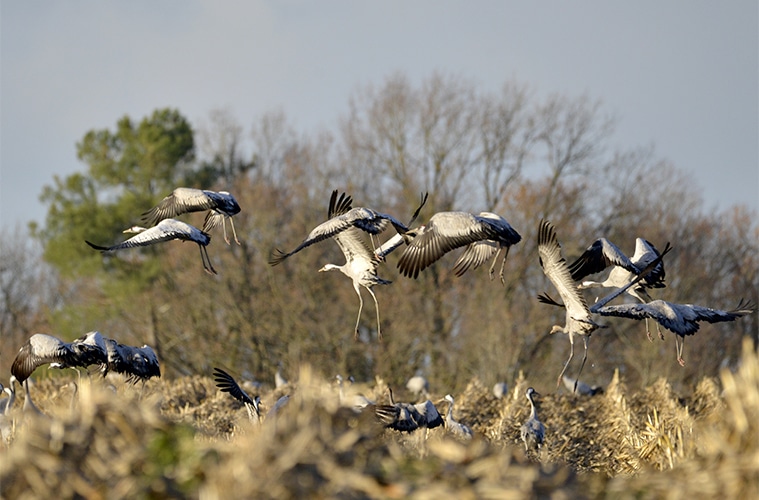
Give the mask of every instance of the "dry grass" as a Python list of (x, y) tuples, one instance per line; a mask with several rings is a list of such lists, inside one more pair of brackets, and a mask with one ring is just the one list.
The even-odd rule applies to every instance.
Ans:
[[(546, 445), (538, 457), (527, 457), (519, 439), (519, 428), (529, 411), (523, 394), (528, 382), (520, 378), (508, 397), (499, 401), (475, 378), (457, 398), (456, 418), (474, 428), (477, 438), (466, 443), (453, 439), (443, 428), (403, 435), (380, 428), (370, 412), (358, 413), (341, 406), (334, 383), (320, 379), (304, 367), (296, 385), (262, 394), (264, 413), (284, 391), (292, 396), (278, 416), (253, 426), (240, 405), (216, 389), (211, 378), (197, 376), (168, 381), (151, 381), (143, 390), (119, 384), (115, 393), (99, 380), (82, 384), (77, 400), (67, 379), (42, 380), (33, 389), (37, 404), (49, 417), (35, 418), (17, 412), (11, 438), (3, 446), (0, 468), (0, 493), (3, 498), (85, 497), (90, 498), (170, 497), (183, 498), (270, 498), (317, 497), (342, 498), (440, 498), (518, 498), (554, 495), (566, 498), (612, 497), (616, 498), (705, 497), (759, 498), (759, 359), (747, 340), (740, 369), (736, 373), (722, 372), (720, 380), (702, 379), (688, 396), (675, 395), (665, 379), (639, 392), (630, 394), (617, 374), (603, 395), (587, 398), (547, 393), (539, 399), (539, 414), (546, 426)], [(385, 402), (386, 385), (378, 378), (373, 385), (351, 389)]]

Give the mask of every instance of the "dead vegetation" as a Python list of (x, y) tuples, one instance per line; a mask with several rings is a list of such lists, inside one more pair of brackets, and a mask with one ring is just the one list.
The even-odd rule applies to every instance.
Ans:
[[(759, 497), (759, 358), (748, 340), (737, 372), (723, 371), (719, 381), (705, 378), (687, 395), (675, 394), (664, 378), (638, 393), (629, 393), (617, 373), (603, 395), (581, 398), (564, 393), (546, 394), (539, 399), (539, 416), (546, 426), (546, 444), (538, 460), (527, 458), (519, 438), (519, 426), (527, 417), (529, 405), (523, 395), (527, 380), (517, 379), (507, 398), (498, 399), (476, 378), (457, 399), (457, 419), (473, 427), (476, 437), (466, 444), (448, 435), (444, 428), (407, 434), (381, 429), (370, 410), (360, 413), (341, 405), (337, 387), (303, 367), (297, 381), (284, 389), (262, 392), (264, 414), (284, 391), (292, 397), (278, 415), (255, 425), (236, 401), (216, 389), (211, 378), (198, 376), (149, 382), (144, 388), (119, 385), (115, 391), (100, 380), (83, 381), (76, 397), (68, 378), (40, 380), (32, 389), (37, 403), (48, 418), (23, 414), (17, 401), (10, 438), (4, 443), (0, 465), (0, 492), (3, 498), (83, 497), (88, 498), (168, 497), (185, 498), (282, 498), (305, 497), (356, 498), (431, 498), (443, 495), (464, 498), (532, 497), (560, 493), (566, 497)], [(379, 377), (373, 384), (351, 389), (385, 403), (386, 387)]]

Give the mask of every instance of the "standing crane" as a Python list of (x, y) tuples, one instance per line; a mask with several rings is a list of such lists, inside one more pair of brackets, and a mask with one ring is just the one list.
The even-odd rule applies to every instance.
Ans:
[(446, 429), (454, 435), (461, 438), (469, 440), (473, 437), (472, 429), (467, 426), (454, 420), (453, 415), (454, 399), (449, 393), (443, 398), (449, 402), (449, 407), (447, 412), (445, 421)]
[(699, 322), (704, 321), (711, 323), (733, 321), (745, 315), (756, 311), (756, 305), (750, 302), (741, 300), (735, 309), (726, 311), (688, 304), (678, 304), (660, 300), (654, 300), (648, 303), (636, 304), (624, 304), (599, 307), (596, 312), (601, 315), (623, 317), (638, 320), (650, 317), (675, 334), (677, 361), (683, 367), (685, 363), (682, 357), (685, 336), (695, 334), (700, 328)]
[(328, 212), (328, 220), (315, 227), (297, 248), (287, 253), (275, 249), (269, 264), (275, 267), (287, 258), (312, 244), (331, 238), (335, 240), (347, 260), (344, 265), (326, 264), (318, 272), (337, 270), (352, 279), (354, 289), (359, 298), (359, 308), (353, 338), (358, 338), (360, 318), (363, 306), (363, 301), (360, 291), (360, 287), (367, 289), (375, 302), (376, 309), (378, 338), (382, 339), (379, 307), (377, 299), (372, 289), (374, 285), (386, 285), (392, 282), (377, 276), (378, 261), (362, 235), (362, 231), (371, 235), (379, 234), (390, 222), (398, 232), (407, 232), (407, 227), (392, 216), (363, 207), (351, 208), (352, 198), (344, 193), (338, 198), (336, 189), (331, 195)]
[(217, 274), (210, 261), (206, 248), (212, 238), (206, 233), (187, 223), (174, 219), (163, 219), (155, 226), (149, 228), (134, 226), (123, 231), (125, 233), (136, 233), (136, 235), (120, 243), (107, 247), (97, 245), (85, 240), (89, 246), (104, 253), (122, 249), (143, 246), (147, 246), (171, 240), (193, 241), (198, 244), (204, 269), (208, 274)]
[(420, 272), (438, 260), (450, 251), (463, 246), (467, 247), (455, 263), (453, 268), (456, 276), (462, 276), (469, 268), (474, 269), (491, 258), (494, 258), (488, 273), (493, 280), (496, 262), (501, 254), (500, 278), (504, 283), (504, 266), (510, 247), (522, 240), (521, 236), (502, 216), (489, 212), (481, 212), (476, 215), (466, 212), (438, 212), (431, 217), (427, 224), (395, 236), (384, 244), (375, 252), (377, 256), (383, 258), (398, 247), (405, 241), (408, 245), (404, 250), (397, 264), (398, 269), (406, 277), (417, 278)]
[(530, 386), (526, 391), (526, 396), (531, 406), (531, 410), (529, 418), (521, 427), (521, 438), (525, 445), (525, 450), (538, 452), (541, 446), (544, 444), (545, 430), (544, 424), (539, 420), (535, 403), (533, 398), (540, 395)]
[(235, 198), (229, 192), (223, 191), (218, 192), (191, 188), (180, 187), (175, 189), (157, 205), (142, 215), (142, 222), (152, 226), (165, 219), (172, 218), (185, 213), (209, 210), (205, 219), (202, 231), (206, 233), (222, 224), (225, 243), (230, 244), (226, 231), (226, 220), (229, 220), (235, 241), (239, 246), (240, 242), (237, 237), (232, 217), (240, 212), (241, 208)]
[[(579, 258), (568, 266), (573, 280), (579, 281), (589, 275), (600, 272), (611, 266), (612, 270), (605, 280), (599, 282), (590, 280), (583, 281), (577, 286), (581, 289), (585, 289), (597, 287), (616, 288), (622, 288), (635, 279), (647, 266), (662, 254), (648, 241), (642, 238), (636, 238), (635, 253), (630, 260), (618, 247), (605, 238), (601, 238), (592, 243)], [(653, 288), (666, 288), (664, 264), (662, 260), (652, 271), (641, 280), (638, 286), (628, 288), (625, 293), (642, 303), (653, 300), (647, 290)], [(646, 317), (646, 331), (648, 339), (652, 340)], [(658, 335), (663, 339), (663, 335), (657, 324)]]

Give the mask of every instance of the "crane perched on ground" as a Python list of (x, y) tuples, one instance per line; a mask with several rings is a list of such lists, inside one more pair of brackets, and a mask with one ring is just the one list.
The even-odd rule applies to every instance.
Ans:
[(742, 299), (735, 309), (726, 311), (688, 304), (680, 304), (659, 300), (654, 300), (648, 303), (636, 304), (623, 304), (600, 307), (596, 311), (599, 315), (624, 317), (638, 320), (650, 317), (675, 334), (677, 361), (683, 367), (685, 363), (682, 357), (685, 336), (694, 335), (700, 328), (699, 322), (704, 321), (711, 323), (733, 321), (745, 315), (750, 314), (756, 311), (756, 305)]
[(379, 420), (385, 427), (403, 432), (412, 432), (420, 428), (424, 428), (431, 429), (444, 424), (444, 420), (433, 403), (429, 399), (417, 404), (399, 402), (395, 402), (391, 388), (388, 388), (390, 400), (390, 405), (376, 405), (373, 407), (375, 414)]
[(535, 403), (533, 398), (540, 395), (530, 386), (526, 391), (526, 396), (531, 406), (530, 415), (528, 419), (522, 426), (520, 431), (521, 438), (525, 445), (525, 450), (539, 452), (541, 446), (544, 444), (545, 430), (544, 424), (539, 420)]
[[(589, 275), (603, 271), (609, 267), (613, 268), (605, 280), (599, 282), (590, 280), (583, 281), (578, 285), (578, 289), (584, 289), (597, 287), (614, 288), (622, 288), (635, 279), (647, 266), (662, 254), (648, 241), (642, 238), (637, 238), (635, 252), (632, 258), (628, 258), (615, 244), (605, 238), (600, 238), (591, 244), (579, 258), (569, 265), (569, 270), (573, 280), (579, 281)], [(628, 288), (625, 293), (644, 304), (652, 299), (647, 290), (653, 288), (666, 288), (664, 264), (662, 260), (636, 286)], [(652, 340), (647, 318), (645, 321), (648, 340)], [(657, 324), (657, 330), (663, 341), (663, 335)]]
[(157, 225), (149, 228), (134, 226), (123, 231), (125, 233), (136, 233), (136, 235), (120, 243), (108, 247), (97, 245), (86, 240), (85, 241), (89, 246), (104, 253), (123, 249), (150, 245), (173, 240), (192, 241), (198, 244), (204, 270), (210, 274), (217, 274), (210, 261), (206, 248), (212, 239), (208, 234), (187, 223), (174, 219), (162, 219)]
[(292, 255), (315, 243), (331, 238), (337, 243), (345, 257), (346, 261), (343, 265), (326, 264), (318, 272), (337, 270), (352, 279), (354, 289), (359, 298), (359, 308), (353, 338), (358, 338), (360, 318), (363, 306), (363, 299), (360, 292), (360, 287), (367, 289), (375, 302), (377, 321), (377, 337), (382, 339), (378, 301), (372, 288), (376, 285), (387, 285), (392, 282), (377, 276), (378, 261), (362, 233), (373, 235), (379, 234), (390, 224), (400, 233), (408, 231), (406, 225), (389, 215), (378, 212), (372, 209), (361, 207), (352, 208), (352, 198), (343, 192), (338, 199), (338, 191), (334, 190), (331, 195), (328, 211), (328, 220), (315, 227), (297, 248), (287, 253), (275, 249), (269, 262), (271, 266), (276, 266)]
[(176, 217), (182, 214), (208, 210), (202, 230), (206, 233), (222, 224), (225, 243), (230, 244), (226, 231), (226, 220), (229, 220), (235, 241), (239, 246), (240, 242), (237, 237), (232, 217), (242, 211), (236, 199), (228, 191), (213, 191), (182, 187), (177, 187), (171, 194), (167, 196), (157, 205), (143, 214), (141, 220), (148, 225), (155, 225), (163, 220)]
[(398, 269), (406, 277), (417, 278), (420, 272), (454, 249), (467, 246), (454, 265), (455, 276), (462, 276), (469, 268), (474, 269), (491, 258), (493, 258), (489, 273), (492, 280), (499, 255), (503, 255), (501, 262), (500, 275), (502, 283), (505, 262), (511, 246), (521, 241), (521, 236), (502, 216), (489, 212), (481, 212), (477, 215), (466, 212), (439, 212), (433, 215), (426, 224), (393, 237), (374, 252), (378, 257), (383, 258), (405, 242), (408, 246), (404, 250), (397, 264)]
[(454, 399), (449, 393), (443, 398), (450, 403), (446, 416), (445, 424), (447, 430), (457, 437), (465, 439), (471, 439), (473, 435), (472, 429), (465, 425), (457, 421), (453, 417)]

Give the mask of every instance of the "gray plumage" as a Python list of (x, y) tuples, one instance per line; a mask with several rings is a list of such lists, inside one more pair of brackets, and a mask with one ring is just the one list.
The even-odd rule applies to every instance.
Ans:
[(212, 239), (208, 234), (187, 223), (174, 219), (163, 219), (155, 226), (148, 228), (134, 226), (124, 231), (124, 233), (136, 233), (136, 235), (120, 243), (108, 247), (97, 245), (86, 240), (85, 241), (89, 246), (104, 253), (124, 249), (151, 245), (172, 240), (191, 241), (196, 243), (199, 247), (204, 270), (210, 274), (217, 274), (210, 261), (206, 248)]
[(541, 447), (544, 443), (545, 432), (545, 428), (543, 424), (538, 418), (537, 411), (533, 398), (539, 394), (530, 386), (526, 392), (526, 396), (531, 406), (531, 410), (529, 418), (521, 427), (521, 438), (525, 445), (526, 451), (533, 451), (538, 452)]
[(360, 290), (361, 286), (367, 289), (375, 303), (376, 310), (378, 339), (382, 339), (379, 305), (372, 287), (376, 285), (387, 285), (392, 282), (381, 278), (376, 274), (379, 262), (361, 233), (378, 234), (390, 223), (399, 231), (406, 231), (406, 226), (390, 216), (365, 208), (351, 208), (352, 199), (344, 193), (337, 199), (337, 191), (333, 191), (330, 200), (327, 221), (317, 226), (296, 249), (288, 253), (275, 250), (269, 263), (274, 267), (293, 254), (310, 245), (329, 238), (335, 239), (346, 260), (343, 265), (327, 264), (321, 268), (319, 272), (338, 270), (351, 279), (356, 293), (359, 299), (359, 306), (353, 338), (358, 338), (360, 318), (363, 307), (363, 300)]
[(538, 250), (540, 263), (545, 275), (547, 276), (559, 293), (566, 309), (564, 326), (554, 325), (549, 333), (566, 333), (570, 341), (570, 355), (563, 367), (557, 379), (557, 388), (574, 354), (574, 338), (577, 334), (582, 337), (584, 345), (584, 354), (578, 377), (582, 371), (587, 358), (587, 340), (591, 333), (602, 326), (593, 321), (588, 305), (576, 286), (571, 276), (566, 262), (561, 253), (561, 247), (558, 241), (553, 224), (542, 219), (539, 226), (538, 241)]
[[(489, 272), (492, 280), (498, 256), (503, 254), (500, 274), (503, 283), (503, 270), (510, 246), (521, 241), (521, 236), (502, 216), (489, 212), (481, 212), (477, 215), (465, 212), (438, 212), (431, 217), (427, 224), (406, 232), (400, 239), (408, 243), (396, 265), (403, 276), (417, 278), (419, 273), (448, 253), (456, 248), (467, 247), (455, 263), (453, 268), (456, 276), (461, 276), (469, 269), (475, 268), (493, 257)], [(396, 240), (388, 242), (380, 248), (378, 255), (385, 256), (401, 244)]]
[(102, 344), (98, 344), (93, 335), (87, 334), (69, 343), (63, 341), (51, 335), (38, 333), (31, 336), (20, 348), (11, 367), (11, 373), (22, 385), (35, 369), (42, 365), (56, 363), (58, 367), (65, 368), (87, 367), (94, 364), (102, 364), (106, 362), (106, 353), (103, 349)]
[(504, 382), (499, 382), (494, 385), (493, 390), (493, 395), (498, 399), (502, 399), (507, 395), (508, 391), (508, 385)]
[(444, 424), (444, 420), (433, 403), (429, 400), (415, 404), (398, 402), (394, 402), (392, 390), (389, 388), (390, 400), (391, 405), (376, 405), (374, 408), (375, 414), (380, 421), (385, 427), (404, 432), (412, 432), (420, 428), (426, 428), (431, 429)]
[[(642, 238), (637, 238), (635, 252), (632, 258), (628, 258), (616, 245), (604, 238), (600, 238), (593, 243), (576, 261), (569, 265), (570, 272), (574, 281), (579, 281), (591, 274), (598, 273), (612, 266), (611, 271), (603, 281), (584, 280), (577, 287), (583, 289), (598, 287), (615, 288), (620, 288), (625, 286), (635, 279), (644, 269), (662, 254), (648, 241)], [(626, 294), (642, 303), (652, 300), (647, 290), (653, 288), (662, 288), (666, 286), (664, 264), (661, 260), (637, 285), (626, 289)], [(646, 328), (647, 336), (651, 341), (651, 335), (646, 318)], [(659, 336), (663, 337), (659, 329)]]
[(456, 436), (465, 439), (470, 439), (474, 436), (471, 428), (455, 420), (453, 416), (454, 398), (449, 394), (447, 394), (444, 399), (449, 402), (449, 407), (446, 416), (445, 424), (447, 430)]
[(154, 350), (147, 345), (138, 347), (121, 344), (112, 339), (105, 339), (107, 354), (107, 364), (102, 371), (104, 378), (110, 370), (126, 376), (127, 382), (135, 384), (139, 381), (145, 382), (151, 378), (161, 376), (160, 369), (160, 365)]
[(646, 318), (651, 318), (657, 321), (662, 326), (676, 334), (676, 343), (677, 359), (681, 366), (685, 364), (682, 355), (685, 336), (696, 334), (700, 326), (699, 323), (703, 321), (711, 323), (733, 321), (745, 315), (756, 311), (756, 306), (749, 302), (741, 300), (735, 309), (726, 311), (688, 304), (680, 304), (659, 300), (654, 300), (648, 303), (605, 306), (598, 309), (597, 313), (604, 316), (616, 316), (639, 320)]
[(239, 245), (232, 217), (241, 211), (239, 204), (229, 192), (223, 191), (218, 192), (191, 188), (179, 187), (157, 205), (142, 215), (142, 221), (149, 225), (154, 225), (163, 220), (187, 213), (208, 210), (202, 231), (207, 233), (217, 226), (222, 225), (224, 233), (225, 243), (230, 244), (226, 231), (226, 221), (229, 220), (235, 241)]
[(571, 378), (566, 375), (564, 375), (562, 379), (565, 388), (575, 394), (585, 396), (593, 396), (597, 394), (603, 393), (603, 388), (600, 386), (594, 386), (592, 387), (585, 383), (579, 380)]

